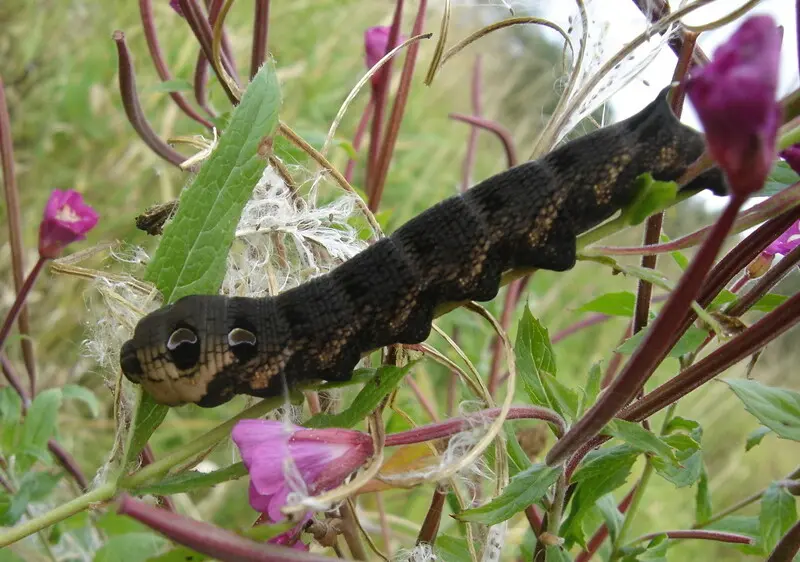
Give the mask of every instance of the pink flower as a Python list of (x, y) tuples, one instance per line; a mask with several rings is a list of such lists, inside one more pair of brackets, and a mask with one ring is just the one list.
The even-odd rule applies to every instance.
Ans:
[[(391, 50), (389, 44), (390, 26), (375, 26), (367, 29), (364, 36), (365, 44), (365, 56), (367, 69), (371, 69), (374, 66)], [(373, 87), (377, 85), (380, 81), (383, 73), (383, 69), (372, 75), (371, 80)], [(398, 44), (406, 39), (401, 33), (398, 37)]]
[(800, 143), (796, 143), (790, 147), (780, 152), (780, 155), (789, 165), (796, 173), (800, 173)]
[(237, 423), (232, 432), (232, 437), (239, 449), (244, 463), (250, 475), (249, 502), (254, 509), (266, 514), (271, 521), (278, 522), (285, 518), (280, 509), (287, 505), (290, 492), (305, 496), (316, 495), (340, 485), (349, 475), (360, 467), (373, 453), (372, 439), (366, 434), (358, 431), (339, 429), (308, 429), (270, 420), (242, 420)]
[(42, 258), (54, 259), (60, 255), (65, 246), (73, 242), (85, 239), (85, 234), (97, 224), (99, 216), (92, 208), (84, 203), (82, 197), (78, 192), (71, 190), (64, 191), (53, 190), (45, 208), (42, 221), (39, 230), (39, 253)]
[(762, 188), (776, 154), (776, 134), (782, 112), (776, 98), (782, 32), (771, 16), (754, 16), (745, 21), (726, 43), (717, 48), (710, 63), (692, 74), (687, 83), (687, 93), (704, 127), (709, 153), (723, 170), (733, 193), (746, 196)]
[(768, 256), (773, 256), (777, 254), (786, 255), (800, 245), (800, 221), (798, 221), (768, 246), (762, 253)]

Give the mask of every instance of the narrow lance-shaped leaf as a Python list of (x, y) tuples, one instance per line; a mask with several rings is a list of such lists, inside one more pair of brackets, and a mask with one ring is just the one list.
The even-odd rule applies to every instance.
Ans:
[(480, 507), (462, 511), (454, 516), (459, 520), (478, 522), (487, 525), (493, 525), (509, 519), (543, 497), (547, 491), (557, 480), (561, 471), (560, 468), (548, 466), (538, 463), (515, 475), (500, 495)]
[(770, 387), (753, 380), (727, 380), (725, 381), (743, 403), (747, 411), (753, 415), (765, 426), (772, 430), (780, 437), (800, 442), (800, 393), (790, 390)]
[[(176, 216), (166, 227), (157, 251), (145, 274), (147, 280), (153, 282), (168, 304), (188, 294), (216, 294), (224, 278), (227, 255), (242, 211), (268, 162), (264, 150), (277, 127), (280, 102), (280, 91), (274, 63), (270, 61), (263, 65), (247, 88), (240, 103), (233, 111), (228, 124), (216, 147), (192, 183), (182, 194)], [(150, 396), (140, 390), (125, 458), (126, 465), (137, 456), (166, 415), (168, 408), (155, 403)]]

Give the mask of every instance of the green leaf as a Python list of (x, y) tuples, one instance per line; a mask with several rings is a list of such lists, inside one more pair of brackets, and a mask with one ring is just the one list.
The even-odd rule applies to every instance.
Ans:
[[(446, 562), (471, 562), (469, 549), (464, 538), (440, 534), (437, 538), (435, 544), (438, 555)], [(480, 545), (475, 544), (476, 550), (480, 551)]]
[(711, 496), (709, 488), (708, 474), (703, 466), (698, 482), (695, 500), (695, 522), (699, 524), (704, 522), (711, 518), (713, 512), (712, 507)]
[(247, 474), (247, 470), (241, 461), (222, 469), (206, 473), (195, 471), (189, 471), (168, 477), (155, 484), (134, 490), (133, 493), (137, 495), (167, 495), (185, 492), (193, 489), (211, 487), (217, 484), (243, 477)]
[(800, 176), (784, 161), (778, 160), (775, 164), (771, 172), (768, 177), (763, 189), (754, 195), (758, 197), (767, 197), (778, 193), (790, 186), (800, 181)]
[[(785, 302), (789, 298), (785, 295), (781, 295), (776, 293), (767, 293), (760, 298), (750, 309), (761, 312), (770, 312)], [(722, 290), (711, 303), (710, 308), (718, 309), (727, 304), (736, 301), (738, 297), (733, 293), (727, 290)]]
[(548, 332), (531, 313), (530, 309), (526, 306), (518, 326), (515, 347), (516, 365), (518, 374), (531, 401), (534, 405), (539, 405), (558, 410), (557, 405), (553, 404), (547, 392), (544, 373), (556, 376), (556, 367), (555, 358), (550, 341)]
[(582, 538), (583, 534), (581, 526), (583, 519), (595, 505), (598, 499), (622, 486), (628, 478), (639, 452), (627, 445), (618, 445), (593, 451), (587, 455), (584, 461), (572, 477), (571, 482), (576, 484), (575, 490), (573, 494), (569, 516), (562, 526), (561, 535), (574, 537), (579, 543), (583, 544)]
[(769, 428), (762, 425), (760, 426), (749, 434), (746, 440), (745, 448), (746, 452), (750, 450), (756, 446), (760, 444), (764, 437), (772, 431)]
[(640, 424), (619, 419), (614, 419), (604, 428), (603, 433), (619, 439), (636, 449), (643, 452), (653, 454), (670, 463), (677, 463), (677, 459), (671, 447), (654, 434), (643, 427)]
[(569, 420), (573, 420), (577, 419), (581, 398), (579, 394), (561, 382), (552, 375), (542, 371), (541, 376), (545, 391), (553, 409), (563, 417)]
[(20, 455), (18, 467), (19, 472), (25, 472), (32, 464), (35, 458), (46, 458), (46, 449), (48, 440), (55, 434), (58, 413), (63, 395), (60, 389), (47, 389), (36, 396), (28, 410), (23, 424), (19, 447), (20, 451), (25, 454)]
[(623, 216), (629, 225), (637, 225), (641, 223), (654, 213), (664, 208), (667, 203), (675, 200), (678, 192), (678, 185), (674, 182), (664, 182), (655, 180), (647, 173), (637, 177), (635, 188), (637, 195), (633, 202), (623, 211)]
[(676, 451), (677, 463), (669, 463), (658, 457), (652, 458), (651, 462), (659, 475), (671, 482), (677, 487), (689, 486), (698, 481), (703, 470), (702, 455), (698, 441), (686, 434), (675, 434), (664, 437), (664, 441)]
[(63, 398), (66, 400), (74, 399), (83, 402), (88, 408), (92, 418), (97, 419), (100, 414), (100, 403), (96, 396), (88, 389), (74, 384), (68, 384), (62, 387)]
[(761, 509), (759, 517), (760, 531), (763, 547), (767, 552), (771, 552), (783, 536), (797, 520), (796, 499), (782, 486), (772, 483), (766, 490), (761, 501)]
[(589, 407), (595, 403), (600, 392), (601, 388), (603, 373), (601, 369), (601, 365), (599, 362), (592, 365), (589, 372), (586, 382), (582, 389), (581, 398), (581, 403), (579, 409), (579, 415), (582, 415)]
[(176, 79), (171, 80), (167, 80), (145, 88), (143, 89), (143, 93), (161, 93), (184, 92), (193, 91), (193, 85), (186, 80)]
[(547, 466), (541, 463), (536, 463), (529, 468), (515, 475), (504, 489), (501, 494), (478, 508), (468, 509), (454, 515), (457, 520), (464, 521), (478, 522), (487, 525), (493, 525), (509, 519), (543, 497), (551, 486), (556, 482), (561, 473), (561, 469)]
[(598, 499), (595, 505), (602, 515), (609, 533), (610, 542), (615, 542), (624, 521), (624, 515), (619, 511), (617, 501), (613, 495), (609, 493)]
[(666, 534), (662, 534), (650, 540), (644, 548), (636, 547), (629, 549), (622, 549), (623, 552), (633, 551), (633, 554), (623, 557), (621, 562), (667, 562), (666, 554), (669, 546), (669, 540)]
[[(204, 163), (191, 185), (183, 191), (175, 217), (166, 227), (154, 256), (145, 273), (145, 279), (154, 283), (168, 304), (190, 294), (216, 294), (224, 278), (227, 256), (242, 211), (268, 162), (258, 153), (262, 140), (273, 135), (278, 123), (280, 91), (274, 63), (271, 59), (261, 67), (248, 86), (239, 105), (232, 112), (230, 120), (215, 149)], [(132, 424), (131, 436), (125, 452), (125, 466), (135, 459), (168, 412), (168, 408), (158, 404), (148, 395), (140, 391)]]
[[(671, 357), (677, 358), (696, 350), (699, 345), (703, 342), (708, 335), (708, 332), (691, 325), (668, 354)], [(627, 355), (632, 354), (638, 347), (650, 327), (638, 332), (626, 340), (616, 348), (616, 352)]]
[(609, 315), (632, 317), (634, 313), (635, 303), (635, 295), (631, 292), (623, 291), (619, 292), (607, 293), (596, 298), (581, 306), (578, 310), (580, 312), (596, 312)]
[(511, 424), (505, 424), (503, 427), (506, 438), (506, 448), (509, 460), (511, 461), (510, 466), (512, 476), (518, 472), (525, 470), (532, 466), (531, 461), (527, 454), (522, 448)]
[(402, 367), (388, 366), (380, 367), (371, 381), (367, 382), (351, 404), (349, 408), (338, 414), (320, 413), (309, 419), (304, 425), (309, 428), (323, 428), (330, 427), (351, 428), (373, 412), (384, 398), (397, 387), (414, 363), (414, 361)]
[(42, 471), (29, 471), (24, 473), (16, 493), (0, 505), (0, 526), (14, 526), (24, 514), (29, 504), (44, 501), (55, 488), (64, 473), (54, 474)]
[(152, 533), (130, 533), (112, 537), (96, 552), (93, 562), (145, 562), (153, 556), (158, 554), (168, 543), (167, 539)]
[(247, 88), (240, 103), (233, 111), (229, 127), (220, 138), (216, 148), (204, 163), (192, 184), (183, 191), (175, 217), (166, 227), (154, 257), (146, 272), (145, 279), (154, 283), (164, 296), (166, 303), (171, 303), (186, 295), (217, 293), (225, 274), (226, 259), (242, 211), (268, 162), (259, 152), (261, 143), (277, 129), (280, 91), (273, 61), (269, 61), (260, 69)]
[(765, 426), (771, 429), (780, 437), (800, 442), (800, 393), (785, 389), (770, 387), (753, 380), (724, 380), (743, 403), (747, 411), (753, 415)]
[(545, 550), (546, 555), (545, 560), (547, 562), (572, 562), (572, 559), (566, 551), (562, 548), (558, 546), (547, 546)]
[(0, 451), (9, 457), (15, 451), (17, 439), (20, 433), (21, 426), (20, 421), (22, 413), (22, 402), (18, 394), (9, 385), (0, 389)]

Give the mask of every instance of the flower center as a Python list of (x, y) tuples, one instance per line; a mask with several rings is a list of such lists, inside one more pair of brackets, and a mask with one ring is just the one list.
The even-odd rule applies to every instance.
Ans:
[(73, 208), (66, 204), (59, 208), (56, 214), (55, 218), (59, 221), (73, 223), (78, 222), (80, 218)]

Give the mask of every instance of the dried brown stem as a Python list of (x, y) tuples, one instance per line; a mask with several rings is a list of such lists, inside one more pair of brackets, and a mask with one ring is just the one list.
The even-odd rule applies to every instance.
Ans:
[(438, 486), (434, 490), (429, 509), (421, 526), (417, 538), (416, 545), (425, 544), (433, 545), (435, 543), (439, 528), (443, 511), (444, 504), (447, 496), (447, 490)]

